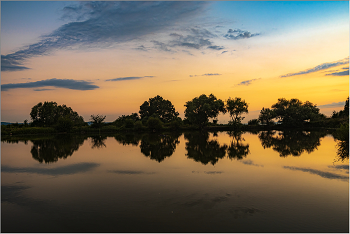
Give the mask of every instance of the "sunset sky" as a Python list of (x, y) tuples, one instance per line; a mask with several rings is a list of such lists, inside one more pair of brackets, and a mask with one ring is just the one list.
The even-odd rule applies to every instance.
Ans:
[[(106, 121), (113, 121), (121, 115), (139, 111), (140, 105), (149, 98), (159, 95), (171, 101), (183, 119), (185, 103), (202, 94), (213, 94), (224, 101), (229, 98), (240, 97), (249, 104), (249, 113), (244, 121), (257, 117), (262, 107), (270, 107), (280, 98), (296, 98), (314, 103), (329, 117), (334, 110), (343, 109), (344, 103), (349, 94), (349, 1), (331, 1), (289, 2), (285, 1), (261, 2), (246, 1), (198, 2), (26, 2), (1, 1), (1, 121), (22, 122), (30, 117), (31, 108), (39, 102), (54, 101), (60, 105), (65, 104), (89, 121), (91, 113), (107, 115)], [(230, 116), (226, 114), (218, 119), (222, 123), (226, 123)]]

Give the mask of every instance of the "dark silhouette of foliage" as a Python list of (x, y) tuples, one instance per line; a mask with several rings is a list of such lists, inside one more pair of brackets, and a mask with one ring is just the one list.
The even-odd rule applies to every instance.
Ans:
[(192, 159), (197, 162), (200, 162), (205, 165), (209, 163), (215, 165), (219, 159), (225, 158), (226, 153), (227, 145), (221, 145), (215, 140), (209, 140), (209, 134), (206, 132), (192, 132), (190, 133), (185, 133), (184, 136), (188, 141), (186, 143), (187, 157)]
[(104, 118), (105, 120), (106, 116), (101, 115), (97, 114), (99, 115), (91, 115), (91, 119), (90, 119), (92, 123), (91, 127), (92, 126), (94, 128), (101, 128), (104, 124)]
[(275, 151), (279, 152), (281, 157), (285, 157), (290, 155), (295, 156), (300, 156), (304, 152), (310, 153), (314, 151), (320, 144), (320, 138), (325, 136), (326, 134), (322, 132), (318, 132), (314, 131), (310, 132), (300, 131), (286, 131), (282, 132), (270, 131), (264, 131), (259, 134), (259, 138), (263, 147), (266, 148), (271, 148)]
[(176, 112), (174, 107), (172, 103), (168, 100), (162, 98), (162, 97), (158, 95), (153, 98), (149, 98), (149, 101), (145, 101), (140, 107), (140, 111), (139, 111), (141, 119), (148, 118), (152, 116), (154, 117), (158, 117), (161, 121), (165, 122), (169, 122), (176, 118), (179, 114), (180, 113)]
[(241, 124), (241, 122), (245, 117), (240, 116), (244, 113), (248, 113), (248, 105), (245, 101), (238, 97), (236, 97), (233, 99), (229, 98), (226, 102), (226, 106), (225, 107), (227, 111), (228, 111), (230, 115), (232, 120), (228, 123), (230, 124), (235, 125)]
[(114, 122), (115, 125), (119, 127), (123, 126), (127, 128), (133, 128), (136, 122), (140, 120), (140, 118), (137, 113), (133, 113), (130, 115), (123, 115), (117, 118)]
[(345, 118), (347, 117), (348, 119), (349, 115), (349, 96), (345, 102), (344, 109), (338, 112), (334, 111), (332, 115), (332, 118)]
[(258, 120), (259, 120), (261, 124), (272, 125), (275, 123), (272, 120), (276, 117), (275, 112), (268, 108), (262, 108), (261, 112), (260, 110), (260, 116), (259, 114)]
[(247, 156), (250, 152), (249, 148), (249, 144), (243, 144), (244, 138), (242, 138), (242, 132), (230, 131), (232, 132), (228, 132), (228, 135), (232, 137), (233, 137), (233, 139), (227, 149), (228, 158), (232, 160), (233, 159), (241, 160), (242, 159)]
[(68, 107), (65, 105), (59, 105), (58, 106), (56, 102), (43, 102), (45, 103), (40, 102), (31, 109), (30, 115), (33, 122), (32, 121), (32, 126), (53, 126), (57, 124), (59, 119), (61, 118), (66, 119), (70, 119), (72, 122), (74, 126), (80, 126), (85, 125), (85, 123), (83, 117), (79, 116), (77, 112), (73, 111), (70, 107)]
[(259, 120), (257, 119), (252, 119), (248, 121), (248, 125), (254, 126), (259, 125)]
[(272, 105), (272, 110), (279, 122), (283, 124), (283, 125), (296, 127), (301, 126), (307, 121), (317, 120), (323, 116), (319, 113), (319, 109), (315, 105), (308, 101), (304, 103), (297, 99), (292, 99), (288, 100), (281, 97), (276, 104)]
[(337, 152), (338, 160), (344, 161), (344, 160), (349, 158), (349, 123), (344, 123), (346, 124), (342, 124), (333, 135), (335, 139), (337, 142)]
[(155, 117), (151, 117), (153, 116), (149, 117), (147, 121), (147, 125), (150, 130), (157, 131), (161, 130), (163, 126), (162, 122), (159, 118)]
[(190, 101), (186, 102), (185, 106), (186, 108), (185, 112), (185, 116), (190, 124), (193, 124), (202, 127), (206, 125), (209, 121), (209, 118), (216, 118), (220, 112), (224, 113), (226, 112), (224, 103), (222, 100), (218, 99), (212, 94), (211, 93), (208, 97), (204, 94), (198, 97), (197, 97)]
[(39, 139), (31, 140), (33, 144), (31, 149), (31, 153), (33, 158), (41, 163), (43, 162), (48, 163), (56, 162), (61, 158), (65, 159), (79, 149), (79, 148), (83, 143), (86, 138), (78, 135), (58, 135), (50, 139)]
[(140, 147), (141, 151), (145, 156), (149, 157), (153, 160), (155, 160), (159, 162), (162, 162), (166, 157), (170, 157), (174, 152), (176, 148), (176, 145), (180, 143), (178, 139), (181, 134), (182, 133), (174, 133), (172, 134), (165, 135), (153, 134), (147, 134), (143, 136), (141, 142)]

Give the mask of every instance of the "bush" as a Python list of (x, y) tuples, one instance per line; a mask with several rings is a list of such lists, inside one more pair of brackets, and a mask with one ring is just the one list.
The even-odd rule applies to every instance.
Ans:
[(257, 119), (252, 119), (248, 121), (248, 125), (259, 125), (259, 120)]
[(162, 128), (162, 122), (159, 118), (149, 117), (147, 121), (147, 125), (149, 129), (156, 131), (163, 129)]
[(136, 121), (134, 125), (134, 129), (136, 130), (140, 130), (143, 129), (143, 125), (141, 121)]
[(58, 122), (56, 126), (55, 127), (56, 130), (60, 132), (70, 132), (72, 129), (74, 124), (72, 120), (67, 116), (65, 117), (60, 117), (58, 120)]

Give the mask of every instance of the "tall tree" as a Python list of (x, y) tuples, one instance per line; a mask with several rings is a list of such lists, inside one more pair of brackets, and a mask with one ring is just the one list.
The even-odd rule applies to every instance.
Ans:
[(229, 98), (226, 102), (226, 109), (229, 113), (231, 117), (232, 121), (228, 122), (234, 125), (240, 124), (241, 122), (245, 117), (240, 116), (244, 113), (248, 113), (248, 105), (245, 101), (238, 97), (236, 97), (233, 99)]
[(275, 118), (275, 114), (271, 109), (267, 108), (266, 108), (263, 107), (258, 118), (258, 120), (263, 124), (270, 125), (274, 122), (271, 120)]
[(140, 107), (140, 111), (139, 111), (141, 119), (148, 118), (152, 116), (157, 117), (164, 122), (169, 122), (176, 118), (179, 114), (180, 113), (176, 112), (174, 107), (172, 103), (168, 100), (162, 98), (162, 97), (158, 95), (153, 98), (149, 98), (149, 101), (145, 101)]
[(271, 108), (279, 122), (289, 126), (298, 126), (302, 125), (306, 121), (310, 121), (318, 119), (322, 116), (319, 112), (319, 108), (315, 105), (308, 101), (303, 103), (298, 99), (292, 99), (288, 100), (284, 98), (280, 98), (277, 103), (271, 106)]
[(57, 124), (60, 119), (65, 119), (70, 121), (75, 125), (83, 125), (84, 121), (83, 117), (79, 116), (77, 112), (73, 111), (72, 108), (68, 107), (65, 105), (59, 105), (58, 106), (56, 102), (43, 102), (45, 103), (40, 102), (31, 109), (30, 115), (33, 122), (33, 125), (40, 126), (52, 126)]
[(224, 113), (226, 112), (225, 108), (224, 103), (221, 99), (217, 99), (212, 93), (208, 97), (204, 94), (198, 97), (197, 97), (190, 101), (186, 102), (185, 106), (186, 108), (185, 112), (185, 116), (190, 123), (192, 124), (199, 125), (201, 128), (209, 122), (209, 118), (216, 118), (220, 112)]

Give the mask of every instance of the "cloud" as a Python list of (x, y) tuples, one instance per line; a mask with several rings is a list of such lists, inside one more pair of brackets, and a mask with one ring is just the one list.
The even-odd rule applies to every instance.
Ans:
[(295, 73), (291, 73), (284, 75), (280, 76), (280, 78), (289, 77), (299, 75), (308, 74), (313, 72), (317, 72), (318, 71), (327, 69), (341, 65), (350, 63), (349, 62), (349, 58), (346, 58), (335, 62), (325, 63), (319, 65), (313, 68), (312, 68), (302, 71)]
[(223, 74), (215, 73), (205, 73), (207, 74), (197, 75), (189, 75), (190, 77), (205, 76), (218, 76)]
[(111, 79), (105, 80), (108, 81), (121, 81), (130, 80), (134, 80), (146, 78), (152, 78), (155, 76), (144, 76), (142, 77), (123, 77)]
[(29, 167), (17, 167), (1, 166), (1, 170), (2, 172), (13, 173), (32, 173), (39, 174), (56, 176), (59, 175), (65, 175), (74, 174), (91, 171), (92, 170), (99, 166), (99, 164), (93, 163), (89, 163), (85, 162), (87, 163), (80, 163), (64, 166), (53, 168), (49, 168)]
[(244, 31), (240, 29), (234, 29), (236, 30), (229, 29), (227, 33), (227, 34), (224, 35), (225, 38), (235, 40), (241, 39), (245, 39), (260, 35), (261, 34), (257, 33), (253, 34), (248, 31)]
[(59, 88), (64, 88), (78, 90), (91, 90), (99, 88), (98, 86), (91, 84), (92, 82), (85, 81), (81, 80), (63, 79), (60, 79), (52, 78), (54, 79), (50, 79), (33, 82), (21, 83), (15, 83), (5, 84), (1, 85), (1, 90), (4, 91), (8, 91), (9, 89), (24, 88), (36, 88), (49, 86), (53, 86)]
[(164, 51), (169, 51), (174, 52), (174, 50), (168, 48), (184, 47), (188, 49), (192, 49), (199, 50), (204, 49), (221, 50), (226, 47), (215, 45), (214, 46), (213, 42), (209, 39), (217, 37), (217, 36), (209, 31), (209, 30), (197, 27), (193, 27), (195, 28), (190, 28), (182, 31), (185, 35), (177, 33), (171, 33), (168, 35), (172, 38), (166, 42), (152, 41), (157, 49)]
[(221, 54), (227, 53), (229, 51), (223, 51)]
[(306, 168), (302, 168), (294, 167), (284, 166), (284, 168), (292, 170), (297, 170), (314, 174), (318, 175), (324, 178), (331, 179), (338, 179), (348, 181), (349, 179), (349, 177), (340, 175), (334, 173), (326, 172), (318, 170)]
[(342, 107), (346, 104), (345, 103), (343, 100), (342, 102), (339, 102), (335, 103), (335, 102), (328, 104), (317, 106), (320, 108), (325, 108), (338, 107)]
[(224, 172), (220, 171), (206, 171), (203, 173), (208, 174), (221, 174)]
[(55, 89), (34, 89), (34, 91), (46, 91), (53, 90)]
[(326, 76), (349, 76), (349, 69), (344, 71), (331, 73), (330, 74), (326, 74)]
[(15, 71), (27, 69), (29, 68), (22, 65), (25, 60), (36, 56), (48, 55), (56, 50), (65, 49), (76, 49), (87, 46), (100, 48), (109, 46), (115, 43), (119, 43), (141, 38), (161, 31), (167, 29), (172, 26), (179, 25), (201, 14), (208, 2), (180, 1), (148, 2), (132, 1), (99, 1), (95, 2), (80, 2), (64, 8), (64, 19), (75, 20), (63, 25), (49, 34), (43, 35), (37, 43), (31, 44), (11, 54), (1, 55), (2, 66), (1, 71)]
[(262, 79), (260, 78), (256, 79), (247, 80), (243, 81), (238, 84), (236, 84), (236, 86), (243, 85), (247, 86), (251, 85), (252, 82), (258, 80)]

